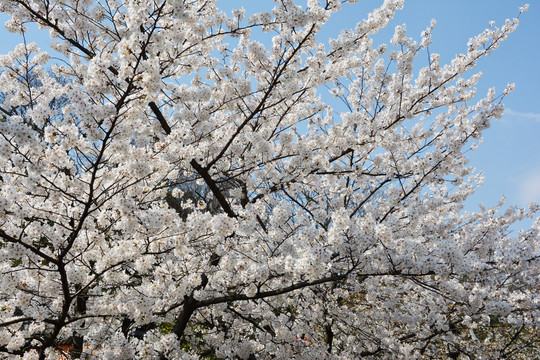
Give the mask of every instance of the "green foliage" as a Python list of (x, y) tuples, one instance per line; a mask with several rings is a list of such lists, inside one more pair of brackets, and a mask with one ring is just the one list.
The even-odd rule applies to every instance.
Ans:
[(168, 334), (172, 333), (174, 326), (173, 324), (168, 322), (163, 322), (165, 323), (161, 323), (159, 326), (160, 331), (164, 334)]
[(12, 258), (11, 261), (11, 267), (16, 267), (21, 265), (22, 263), (22, 259), (14, 258)]

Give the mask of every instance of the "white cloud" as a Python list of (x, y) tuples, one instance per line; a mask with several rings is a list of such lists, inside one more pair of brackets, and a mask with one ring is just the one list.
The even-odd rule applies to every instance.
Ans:
[(527, 204), (531, 202), (535, 202), (540, 203), (540, 169), (536, 170), (538, 171), (525, 175), (519, 184), (519, 196), (520, 200), (523, 204)]
[(506, 117), (522, 119), (533, 120), (539, 122), (540, 122), (540, 113), (526, 112), (521, 112), (513, 110), (512, 109), (507, 107), (504, 111), (504, 116)]

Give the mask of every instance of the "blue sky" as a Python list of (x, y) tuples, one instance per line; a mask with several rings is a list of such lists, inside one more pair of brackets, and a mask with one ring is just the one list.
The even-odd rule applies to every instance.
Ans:
[[(532, 201), (540, 203), (540, 68), (537, 63), (540, 58), (540, 2), (531, 4), (529, 11), (521, 16), (519, 28), (495, 53), (479, 62), (476, 70), (482, 71), (484, 75), (478, 87), (480, 95), (486, 94), (488, 87), (494, 87), (500, 92), (511, 82), (516, 83), (516, 90), (505, 99), (506, 110), (502, 119), (493, 121), (491, 128), (484, 133), (484, 142), (477, 151), (469, 153), (471, 164), (486, 174), (486, 182), (467, 203), (468, 210), (475, 210), (478, 202), (492, 207), (503, 194), (508, 195), (507, 205), (515, 204), (523, 207)], [(526, 3), (519, 0), (455, 0), (451, 1), (433, 0), (409, 0), (386, 29), (376, 36), (376, 41), (388, 43), (395, 26), (406, 23), (409, 36), (418, 38), (421, 31), (429, 25), (432, 18), (438, 20), (430, 51), (440, 53), (442, 60), (449, 61), (456, 53), (465, 51), (467, 40), (487, 27), (490, 20), (495, 20), (497, 25), (502, 25), (505, 19), (517, 16), (519, 12), (518, 8)], [(381, 4), (383, 0), (360, 0), (357, 4), (345, 6), (347, 10), (332, 19), (321, 36), (335, 37), (341, 29), (352, 27), (360, 20), (366, 17), (369, 11)], [(244, 6), (248, 12), (269, 9), (273, 6), (272, 0), (243, 1), (239, 0), (219, 0), (218, 5), (228, 11), (232, 8)], [(2, 29), (0, 33), (0, 53), (6, 53), (21, 41), (20, 37)], [(48, 45), (48, 32), (32, 28), (27, 35), (27, 41), (36, 41), (43, 49)], [(0, 21), (4, 22), (8, 18), (2, 15)], [(305, 1), (296, 1), (301, 5), (305, 5)]]
[[(489, 205), (494, 205), (502, 194), (507, 194), (507, 205), (513, 204), (524, 206), (533, 201), (540, 203), (540, 69), (537, 62), (540, 57), (540, 2), (531, 4), (529, 11), (520, 17), (520, 26), (498, 50), (488, 57), (479, 62), (476, 70), (482, 71), (484, 75), (479, 84), (479, 94), (485, 94), (489, 87), (495, 87), (499, 92), (503, 90), (506, 84), (512, 82), (516, 83), (516, 90), (505, 99), (506, 110), (502, 119), (492, 121), (491, 126), (484, 134), (484, 142), (476, 152), (469, 153), (471, 164), (486, 174), (486, 182), (468, 202), (468, 207), (473, 210), (479, 202)], [(441, 53), (443, 59), (449, 59), (456, 53), (465, 51), (468, 39), (486, 28), (490, 20), (496, 21), (497, 25), (502, 24), (506, 18), (517, 16), (518, 10), (525, 2), (505, 0), (445, 1), (410, 0), (396, 17), (391, 27), (403, 23), (407, 23), (410, 34), (418, 33), (429, 24), (431, 18), (437, 19), (437, 27), (434, 32), (431, 51)]]

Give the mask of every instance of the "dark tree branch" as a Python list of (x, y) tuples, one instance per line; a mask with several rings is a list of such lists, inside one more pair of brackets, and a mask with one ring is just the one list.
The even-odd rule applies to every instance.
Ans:
[(331, 276), (311, 281), (304, 281), (296, 283), (286, 287), (274, 290), (259, 292), (252, 296), (250, 296), (243, 294), (236, 294), (214, 298), (213, 299), (203, 300), (198, 302), (198, 307), (206, 306), (234, 301), (238, 301), (257, 300), (280, 295), (308, 287), (335, 281), (341, 280), (347, 277), (352, 272), (350, 271), (343, 274), (332, 274)]
[(157, 105), (153, 101), (149, 103), (149, 106), (155, 115), (164, 131), (168, 136), (171, 132), (171, 129), (163, 115)]
[(197, 172), (201, 176), (212, 192), (216, 198), (224, 212), (231, 218), (236, 218), (237, 216), (232, 209), (221, 191), (215, 182), (209, 174), (207, 169), (202, 167), (195, 159), (192, 159), (190, 163)]
[(181, 312), (177, 318), (175, 325), (173, 329), (173, 333), (180, 339), (182, 337), (192, 315), (197, 308), (201, 307), (197, 301), (195, 300), (193, 296), (186, 296), (185, 298), (183, 307)]

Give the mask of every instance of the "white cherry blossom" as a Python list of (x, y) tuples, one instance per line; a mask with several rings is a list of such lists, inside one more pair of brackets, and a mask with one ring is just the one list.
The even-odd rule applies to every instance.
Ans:
[(0, 11), (10, 16), (6, 29), (20, 34), (31, 21), (50, 31), (57, 53), (49, 54), (30, 41), (22, 43), (0, 59), (0, 358), (13, 359), (95, 358), (100, 359), (307, 359), (534, 358), (539, 352), (532, 344), (539, 320), (540, 219), (529, 229), (512, 233), (512, 226), (524, 219), (537, 217), (539, 206), (505, 208), (503, 202), (475, 213), (464, 212), (463, 203), (484, 180), (467, 162), (466, 152), (481, 145), (482, 133), (504, 111), (501, 101), (515, 86), (478, 95), (475, 88), (482, 75), (473, 71), (477, 61), (498, 48), (518, 26), (518, 18), (491, 24), (447, 64), (429, 50), (436, 24), (434, 19), (421, 34), (408, 34), (406, 24), (397, 26), (387, 44), (375, 44), (372, 36), (387, 25), (404, 1), (388, 0), (352, 28), (325, 43), (317, 35), (336, 11), (355, 11), (355, 1), (276, 1), (275, 7), (254, 15), (241, 8), (226, 14), (216, 0), (0, 0)]

